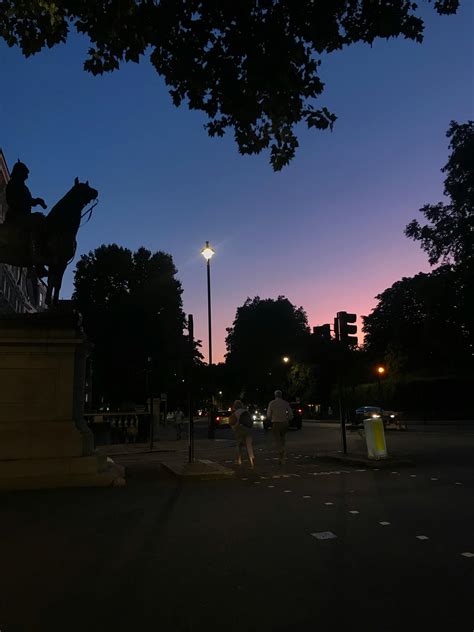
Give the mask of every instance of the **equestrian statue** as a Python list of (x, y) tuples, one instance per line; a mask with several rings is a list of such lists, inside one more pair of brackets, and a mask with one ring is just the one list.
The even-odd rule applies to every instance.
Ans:
[(6, 190), (7, 211), (4, 223), (0, 225), (0, 262), (28, 269), (30, 275), (40, 278), (47, 277), (46, 305), (58, 305), (60, 290), (64, 273), (68, 264), (74, 257), (77, 245), (76, 238), (82, 217), (90, 211), (84, 211), (85, 207), (98, 197), (98, 191), (89, 186), (88, 181), (83, 183), (76, 177), (72, 188), (51, 209), (48, 215), (32, 211), (32, 207), (41, 206), (44, 210), (48, 207), (42, 198), (33, 198), (26, 184), (29, 173), (28, 167), (18, 160), (14, 165)]

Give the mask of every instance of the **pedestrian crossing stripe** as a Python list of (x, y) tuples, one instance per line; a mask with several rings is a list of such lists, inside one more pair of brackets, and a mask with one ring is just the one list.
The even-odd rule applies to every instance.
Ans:
[(338, 537), (332, 532), (328, 531), (326, 532), (319, 532), (311, 533), (311, 537), (312, 536), (320, 540), (333, 539)]

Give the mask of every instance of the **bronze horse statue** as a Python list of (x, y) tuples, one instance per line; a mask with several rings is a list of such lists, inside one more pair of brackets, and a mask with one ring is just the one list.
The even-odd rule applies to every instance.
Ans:
[(46, 305), (56, 305), (59, 300), (59, 294), (64, 273), (68, 264), (74, 257), (77, 245), (76, 239), (84, 209), (87, 205), (97, 198), (98, 191), (89, 186), (88, 182), (82, 183), (76, 177), (73, 186), (52, 208), (47, 216), (37, 213), (32, 213), (28, 224), (29, 229), (24, 225), (19, 225), (7, 221), (0, 225), (0, 261), (15, 266), (41, 269), (47, 266), (47, 274), (40, 272), (38, 276), (47, 276), (47, 284)]

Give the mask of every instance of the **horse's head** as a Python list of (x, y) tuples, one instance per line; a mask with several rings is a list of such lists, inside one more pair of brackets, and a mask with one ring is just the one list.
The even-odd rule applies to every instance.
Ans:
[(84, 206), (90, 202), (98, 197), (98, 191), (90, 186), (87, 180), (85, 183), (79, 182), (79, 180), (76, 176), (74, 183), (73, 191), (79, 200), (80, 199)]

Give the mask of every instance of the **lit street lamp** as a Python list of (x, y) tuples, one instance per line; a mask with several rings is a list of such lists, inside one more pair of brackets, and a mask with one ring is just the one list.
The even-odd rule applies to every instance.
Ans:
[[(207, 285), (208, 307), (208, 343), (209, 347), (208, 362), (209, 367), (212, 367), (212, 341), (211, 308), (211, 295), (210, 272), (210, 262), (215, 252), (210, 246), (207, 240), (204, 248), (200, 251), (206, 261), (207, 273)], [(214, 438), (214, 423), (212, 411), (212, 397), (211, 399), (209, 409), (209, 423), (208, 434), (209, 438)]]
[(385, 374), (386, 372), (385, 366), (379, 365), (376, 367), (376, 371), (378, 383), (379, 398), (380, 406), (383, 409), (384, 400), (381, 379)]
[(285, 364), (288, 364), (290, 360), (291, 359), (287, 356), (284, 356), (282, 359)]

